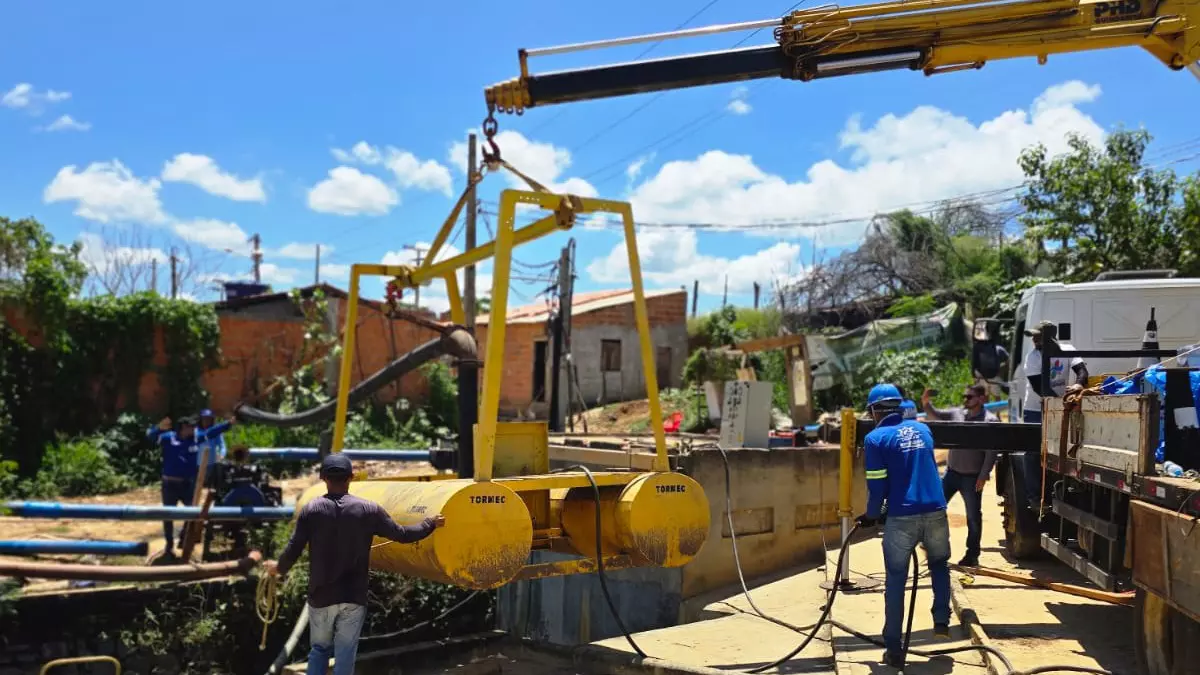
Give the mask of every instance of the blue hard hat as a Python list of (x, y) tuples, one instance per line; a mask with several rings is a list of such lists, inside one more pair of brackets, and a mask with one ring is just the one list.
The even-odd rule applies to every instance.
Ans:
[(882, 383), (872, 387), (868, 395), (867, 404), (868, 408), (884, 402), (893, 402), (898, 404), (902, 401), (902, 397), (898, 388), (893, 384)]
[(204, 417), (214, 417), (213, 413), (211, 409), (204, 409), (199, 412), (199, 417), (203, 418)]
[(915, 402), (909, 399), (906, 399), (901, 402), (900, 407), (904, 419), (916, 419), (918, 415), (917, 407)]

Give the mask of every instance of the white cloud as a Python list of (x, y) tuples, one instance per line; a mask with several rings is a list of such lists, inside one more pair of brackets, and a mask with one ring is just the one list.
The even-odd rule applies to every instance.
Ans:
[[(698, 279), (705, 293), (722, 293), (727, 276), (730, 294), (750, 293), (755, 281), (769, 289), (773, 280), (793, 277), (801, 272), (799, 260), (800, 244), (781, 241), (751, 254), (727, 258), (699, 253), (696, 232), (688, 230), (676, 231), (642, 229), (638, 233), (638, 250), (644, 280), (651, 286), (668, 287), (687, 285)], [(625, 245), (623, 241), (606, 255), (595, 259), (586, 268), (592, 279), (600, 283), (629, 284), (629, 268)]]
[(36, 115), (41, 113), (46, 104), (52, 104), (67, 100), (71, 97), (70, 92), (50, 90), (36, 91), (31, 83), (19, 83), (0, 97), (0, 106), (15, 109), (25, 110), (31, 114)]
[(99, 234), (92, 232), (84, 232), (79, 235), (81, 245), (80, 260), (91, 270), (100, 275), (107, 273), (110, 267), (116, 265), (130, 266), (150, 263), (154, 261), (168, 265), (169, 255), (158, 247), (138, 247), (114, 245), (105, 242)]
[(387, 156), (384, 162), (387, 167), (394, 175), (401, 188), (415, 188), (431, 191), (438, 191), (450, 197), (452, 180), (449, 169), (445, 166), (432, 159), (422, 161), (410, 152), (389, 148)]
[(260, 264), (260, 277), (264, 283), (279, 285), (288, 285), (293, 284), (300, 275), (300, 271), (296, 269), (281, 267), (273, 263), (264, 262)]
[(752, 111), (752, 107), (746, 100), (748, 93), (748, 88), (744, 86), (739, 86), (734, 88), (731, 94), (731, 99), (727, 105), (726, 110), (735, 115), (745, 115)]
[(242, 179), (221, 170), (215, 161), (208, 156), (189, 153), (179, 153), (165, 164), (161, 176), (164, 181), (190, 183), (214, 195), (237, 201), (249, 201), (266, 202), (266, 195), (261, 177)]
[(77, 121), (69, 115), (64, 114), (48, 125), (43, 130), (51, 132), (60, 131), (88, 131), (92, 127), (91, 123)]
[[(316, 253), (316, 244), (292, 242), (285, 245), (272, 253), (277, 256), (285, 258), (301, 260), (314, 260)], [(321, 244), (321, 252), (322, 256), (327, 256), (333, 253), (335, 247), (325, 244)]]
[[(901, 116), (889, 113), (865, 128), (858, 116), (849, 119), (839, 137), (841, 149), (849, 153), (848, 163), (826, 158), (810, 166), (802, 178), (793, 181), (760, 168), (749, 155), (735, 155), (712, 149), (693, 160), (669, 162), (633, 190), (630, 199), (639, 222), (696, 222), (738, 225), (772, 221), (809, 222), (843, 216), (865, 216), (914, 204), (1018, 185), (1024, 179), (1016, 160), (1023, 149), (1042, 142), (1052, 154), (1066, 150), (1066, 133), (1076, 132), (1096, 143), (1105, 135), (1099, 124), (1076, 106), (1097, 98), (1100, 88), (1073, 81), (1048, 88), (1027, 110), (1007, 110), (975, 126), (964, 117), (930, 106), (920, 106)], [(757, 230), (755, 234), (806, 236), (819, 235), (824, 246), (851, 244), (861, 236), (865, 220), (786, 230)]]
[(117, 159), (110, 162), (95, 162), (79, 172), (74, 164), (61, 169), (44, 191), (43, 198), (46, 203), (65, 201), (76, 201), (75, 214), (86, 219), (104, 223), (115, 222), (129, 222), (159, 224), (167, 221), (158, 193), (161, 183), (156, 179), (140, 180)]
[(652, 152), (648, 155), (642, 156), (638, 158), (626, 167), (626, 176), (629, 181), (635, 181), (641, 174), (646, 165), (653, 160), (656, 154)]
[[(517, 131), (505, 130), (496, 135), (495, 140), (502, 150), (504, 158), (515, 167), (555, 192), (567, 193), (585, 197), (597, 197), (599, 192), (583, 178), (564, 176), (572, 161), (570, 150), (548, 143), (531, 141)], [(450, 147), (449, 162), (465, 174), (467, 155), (467, 143), (457, 142)], [(506, 171), (510, 184), (523, 189), (529, 189), (523, 181)]]
[(350, 265), (342, 264), (328, 263), (320, 265), (320, 275), (323, 280), (343, 280), (349, 278)]
[(178, 222), (173, 225), (174, 232), (183, 239), (189, 241), (197, 243), (214, 250), (236, 252), (248, 252), (248, 235), (235, 223), (211, 219), (195, 219), (190, 221)]
[(379, 178), (364, 173), (355, 168), (347, 166), (339, 166), (329, 171), (326, 179), (320, 182), (308, 191), (308, 207), (314, 211), (347, 216), (362, 215), (384, 215), (399, 203), (399, 195)]
[(331, 150), (335, 159), (346, 164), (383, 165), (394, 174), (398, 186), (402, 189), (416, 188), (423, 190), (441, 192), (449, 196), (451, 192), (452, 177), (448, 168), (435, 160), (421, 160), (409, 151), (389, 146), (381, 150), (361, 140), (348, 151), (336, 148)]
[(363, 141), (361, 141), (356, 144), (348, 151), (336, 148), (332, 149), (331, 152), (337, 161), (348, 164), (358, 162), (369, 165), (374, 165), (378, 164), (382, 161), (382, 157), (377, 149)]

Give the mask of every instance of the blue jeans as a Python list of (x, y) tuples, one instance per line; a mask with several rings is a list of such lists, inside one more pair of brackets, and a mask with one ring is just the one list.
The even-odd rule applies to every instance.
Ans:
[(325, 675), (328, 670), (330, 656), (334, 658), (333, 675), (353, 675), (360, 633), (365, 619), (366, 606), (348, 603), (341, 603), (319, 608), (309, 606), (309, 635), (311, 647), (306, 671), (307, 675)]
[(934, 624), (948, 625), (950, 618), (950, 579), (948, 565), (950, 552), (948, 519), (944, 510), (908, 516), (892, 516), (887, 518), (884, 528), (883, 549), (886, 573), (885, 590), (885, 623), (883, 635), (889, 653), (899, 654), (902, 650), (904, 615), (906, 604), (906, 587), (909, 582), (909, 566), (910, 558), (918, 543), (924, 545), (934, 597), (932, 611)]
[[(1025, 451), (1022, 455), (1021, 459), (1025, 474), (1024, 481), (1027, 499), (1031, 508), (1038, 509), (1040, 505), (1040, 498), (1042, 489), (1041, 482), (1042, 472), (1040, 451)], [(1042, 420), (1042, 410), (1040, 408), (1033, 410), (1023, 410), (1023, 422), (1040, 424)]]
[(978, 475), (967, 475), (948, 469), (942, 481), (943, 491), (945, 499), (949, 503), (955, 494), (961, 494), (963, 499), (966, 512), (968, 530), (966, 544), (965, 559), (978, 559), (981, 547), (982, 521), (982, 493), (976, 490)]

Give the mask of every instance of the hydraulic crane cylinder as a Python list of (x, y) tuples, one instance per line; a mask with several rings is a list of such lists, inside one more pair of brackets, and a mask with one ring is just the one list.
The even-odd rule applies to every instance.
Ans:
[[(709, 503), (701, 486), (687, 475), (673, 472), (644, 474), (627, 485), (601, 488), (601, 506), (602, 554), (607, 555), (629, 554), (636, 564), (669, 567), (683, 566), (698, 554), (707, 538), (710, 524)], [(561, 526), (571, 548), (580, 555), (594, 557), (596, 552), (595, 514), (595, 497), (591, 486), (552, 492), (552, 514), (561, 514)]]
[[(350, 494), (381, 504), (398, 525), (412, 525), (439, 513), (445, 516), (446, 524), (429, 537), (414, 544), (396, 543), (376, 536), (370, 556), (371, 569), (398, 573), (475, 590), (493, 589), (510, 581), (528, 561), (532, 542), (532, 522), (528, 508), (518, 494), (498, 483), (454, 479), (434, 482), (355, 481), (350, 484)], [(320, 483), (307, 490), (298, 501), (297, 513), (312, 499), (323, 498), (327, 488)]]

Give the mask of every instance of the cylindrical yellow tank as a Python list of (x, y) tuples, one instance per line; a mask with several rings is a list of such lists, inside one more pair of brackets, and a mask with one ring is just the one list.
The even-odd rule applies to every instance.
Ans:
[[(706, 540), (710, 524), (709, 503), (700, 485), (688, 476), (679, 473), (669, 472), (642, 475), (627, 485), (601, 488), (601, 507), (602, 551), (604, 555), (629, 554), (636, 564), (675, 567), (684, 565), (697, 555)], [(552, 513), (561, 512), (561, 523), (564, 534), (573, 549), (579, 554), (594, 557), (596, 552), (595, 533), (595, 498), (591, 486), (570, 489), (565, 495), (552, 494)]]
[[(515, 492), (497, 483), (468, 480), (445, 480), (432, 482), (354, 481), (350, 487), (350, 494), (381, 504), (397, 524), (411, 525), (438, 513), (445, 515), (446, 524), (431, 536), (414, 544), (393, 543), (378, 537), (374, 540), (370, 561), (372, 569), (393, 572), (477, 590), (496, 588), (510, 581), (527, 562), (532, 544), (532, 521), (524, 501)], [(325, 495), (325, 485), (319, 484), (307, 490), (297, 503), (297, 513), (308, 501)]]

